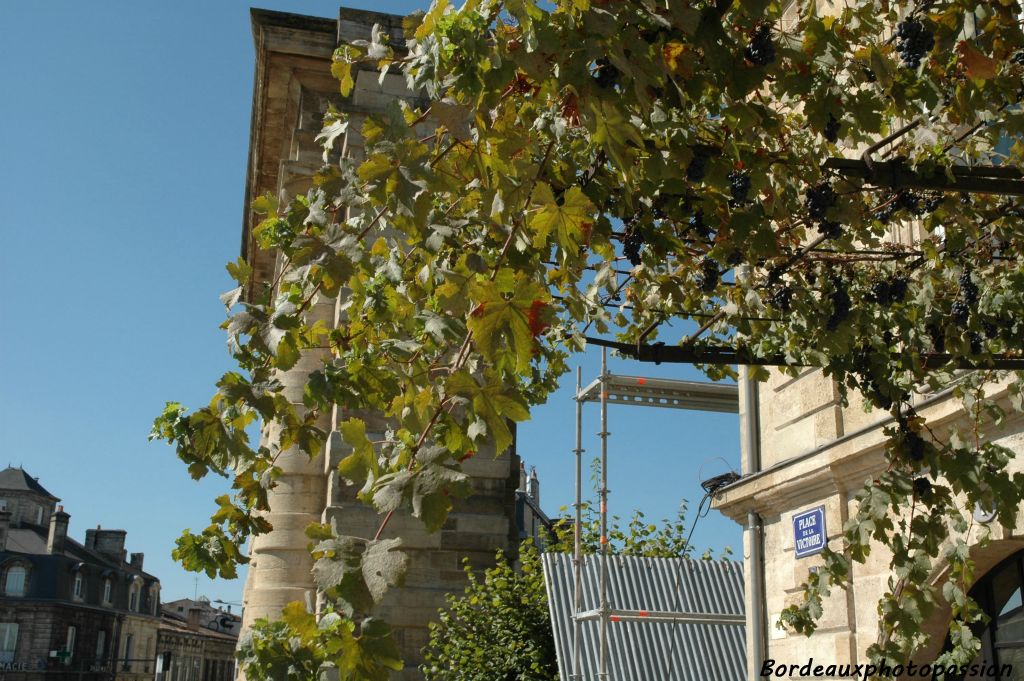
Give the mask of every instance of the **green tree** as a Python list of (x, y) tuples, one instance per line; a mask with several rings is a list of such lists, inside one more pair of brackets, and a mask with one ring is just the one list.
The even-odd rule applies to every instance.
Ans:
[(462, 595), (447, 595), (447, 608), (440, 611), (438, 621), (430, 623), (430, 641), (424, 649), (424, 664), (420, 667), (427, 681), (548, 681), (558, 678), (555, 648), (539, 551), (531, 542), (524, 542), (519, 549), (519, 570), (500, 550), (496, 555), (496, 565), (478, 576), (468, 564), (465, 568), (469, 584)]
[[(182, 536), (175, 555), (189, 568), (233, 576), (246, 538), (269, 529), (262, 518), (278, 452), (293, 445), (315, 455), (325, 440), (314, 419), (334, 406), (381, 411), (395, 423), (385, 443), (371, 443), (359, 418), (340, 427), (353, 452), (339, 470), (382, 515), (381, 530), (396, 512), (409, 512), (436, 530), (467, 485), (459, 463), (485, 439), (503, 450), (512, 442), (508, 421), (525, 421), (565, 372), (567, 354), (613, 334), (624, 354), (653, 361), (694, 361), (713, 379), (734, 375), (734, 363), (748, 364), (757, 380), (771, 364), (791, 373), (813, 366), (836, 380), (842, 395), (894, 415), (884, 469), (862, 489), (839, 550), (825, 551), (825, 569), (810, 576), (804, 601), (783, 613), (789, 627), (810, 634), (829, 588), (848, 584), (850, 561), (864, 561), (877, 541), (893, 549), (891, 588), (879, 606), (881, 636), (870, 655), (904, 660), (924, 642), (921, 625), (940, 597), (932, 575), (948, 570), (941, 597), (953, 605), (951, 662), (970, 659), (979, 646), (969, 627), (982, 616), (967, 594), (973, 569), (967, 542), (975, 503), (994, 508), (1002, 525), (1014, 528), (1024, 493), (1024, 475), (1008, 472), (1014, 453), (984, 437), (1024, 407), (1020, 354), (1024, 351), (1024, 270), (1014, 174), (983, 177), (966, 166), (1019, 165), (1024, 156), (1020, 4), (1016, 0), (820, 1), (732, 0), (662, 3), (651, 0), (469, 0), (458, 9), (443, 0), (406, 21), (407, 43), (397, 55), (384, 33), (337, 50), (333, 66), (344, 96), (351, 93), (354, 69), (399, 69), (431, 102), (420, 110), (397, 104), (362, 125), (365, 159), (325, 163), (309, 193), (283, 202), (264, 196), (253, 206), (267, 216), (254, 232), (262, 248), (276, 251), (286, 265), (277, 281), (253, 283), (244, 261), (228, 266), (240, 287), (222, 297), (231, 314), (224, 326), (240, 370), (222, 376), (210, 404), (191, 412), (173, 402), (156, 421), (153, 435), (171, 441), (195, 478), (212, 472), (232, 477), (235, 493), (221, 499), (208, 529)], [(349, 670), (346, 678), (365, 678), (394, 663), (372, 606), (404, 570), (398, 544), (313, 529), (317, 580), (350, 634), (342, 648), (311, 638), (316, 660)], [(910, 407), (910, 394), (922, 384), (935, 391), (953, 385), (966, 415), (959, 425), (928, 423)], [(333, 359), (308, 373), (302, 414), (285, 399), (275, 371), (293, 369), (303, 349), (327, 346)], [(345, 318), (334, 330), (308, 322), (305, 313), (318, 296), (336, 297), (345, 291)], [(252, 448), (244, 430), (259, 418), (279, 425), (267, 447)], [(321, 138), (329, 151), (348, 122), (331, 111)], [(918, 224), (922, 237), (911, 242), (889, 238), (896, 226)], [(836, 164), (831, 158), (866, 150), (865, 163)], [(671, 320), (686, 331), (661, 346)]]
[[(424, 651), (425, 663), (421, 668), (427, 681), (487, 681), (508, 679), (518, 681), (547, 681), (558, 678), (555, 648), (539, 551), (529, 539), (520, 544), (518, 570), (500, 550), (496, 555), (496, 565), (485, 570), (481, 579), (467, 563), (465, 568), (469, 584), (462, 595), (448, 595), (448, 607), (441, 611), (438, 622), (430, 624), (430, 641)], [(686, 540), (685, 501), (675, 520), (663, 520), (660, 526), (646, 522), (642, 512), (635, 511), (624, 529), (617, 516), (609, 520), (609, 536), (613, 554), (665, 558), (688, 556), (692, 551)], [(599, 518), (587, 505), (581, 538), (584, 555), (600, 553)], [(557, 522), (545, 551), (572, 553), (574, 539), (572, 522)]]

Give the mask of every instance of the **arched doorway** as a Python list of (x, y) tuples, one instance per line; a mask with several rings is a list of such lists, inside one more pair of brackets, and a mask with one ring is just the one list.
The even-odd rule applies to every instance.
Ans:
[[(970, 594), (989, 617), (989, 622), (978, 627), (974, 632), (982, 641), (982, 651), (974, 661), (981, 670), (980, 674), (958, 677), (964, 681), (996, 679), (1002, 681), (1017, 680), (1024, 681), (1024, 551), (1019, 551), (990, 570), (971, 589)], [(1006, 665), (1012, 670), (1008, 675), (996, 676), (991, 673), (996, 669), (1006, 670)]]

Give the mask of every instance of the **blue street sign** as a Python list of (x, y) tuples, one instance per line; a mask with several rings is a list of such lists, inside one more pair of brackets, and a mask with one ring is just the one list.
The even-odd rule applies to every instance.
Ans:
[(796, 558), (802, 558), (819, 553), (824, 550), (827, 543), (824, 506), (819, 506), (793, 516), (793, 526)]

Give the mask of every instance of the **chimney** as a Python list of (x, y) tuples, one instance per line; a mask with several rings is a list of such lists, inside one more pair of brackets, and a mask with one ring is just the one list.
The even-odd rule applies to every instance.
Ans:
[(200, 623), (201, 615), (203, 611), (202, 608), (194, 605), (188, 608), (187, 622), (190, 629), (197, 630), (200, 628)]
[(6, 551), (6, 545), (8, 534), (10, 527), (11, 513), (3, 509), (0, 513), (0, 552)]
[(86, 530), (85, 539), (85, 548), (91, 550), (96, 550), (96, 536), (97, 532), (101, 530), (101, 526), (97, 525), (96, 529), (90, 529)]
[(125, 554), (124, 547), (126, 535), (126, 531), (117, 529), (113, 530), (96, 528), (94, 538), (95, 545), (94, 550), (102, 554), (117, 563), (123, 563), (125, 560)]
[(140, 552), (136, 553), (130, 553), (130, 566), (135, 569), (141, 572), (143, 570), (144, 554)]
[(527, 484), (528, 480), (524, 462), (520, 460), (519, 481), (519, 485), (518, 490), (523, 492), (527, 492)]
[(70, 519), (70, 515), (65, 513), (62, 505), (57, 507), (56, 512), (51, 516), (50, 521), (47, 548), (48, 553), (53, 554), (62, 554), (64, 550), (64, 546)]
[(539, 507), (540, 504), (540, 486), (535, 467), (531, 467), (531, 472), (527, 487), (529, 495)]

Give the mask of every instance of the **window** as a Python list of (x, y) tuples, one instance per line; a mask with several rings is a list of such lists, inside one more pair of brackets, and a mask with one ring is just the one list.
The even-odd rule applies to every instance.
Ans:
[(76, 626), (69, 626), (67, 630), (67, 636), (64, 650), (69, 654), (64, 660), (64, 664), (70, 665), (73, 657), (76, 641)]
[(84, 580), (82, 574), (76, 574), (74, 580), (73, 596), (77, 600), (82, 600), (84, 592)]
[(4, 593), (9, 596), (24, 596), (26, 591), (26, 583), (27, 571), (24, 566), (16, 565), (9, 568), (6, 572), (4, 587)]
[(131, 671), (131, 660), (133, 652), (134, 634), (128, 634), (125, 639), (123, 669), (127, 671)]
[(104, 583), (103, 598), (103, 603), (109, 605), (112, 599), (112, 583), (110, 579), (106, 579)]
[(36, 525), (41, 526), (43, 525), (44, 510), (42, 506), (37, 507), (36, 521)]
[(97, 633), (95, 656), (95, 660), (97, 664), (102, 664), (105, 656), (106, 640), (106, 630), (99, 630)]
[(5, 663), (11, 663), (14, 659), (18, 635), (19, 623), (4, 622), (0, 622), (0, 662)]
[(135, 583), (130, 587), (129, 600), (129, 610), (132, 612), (138, 612), (138, 587)]

